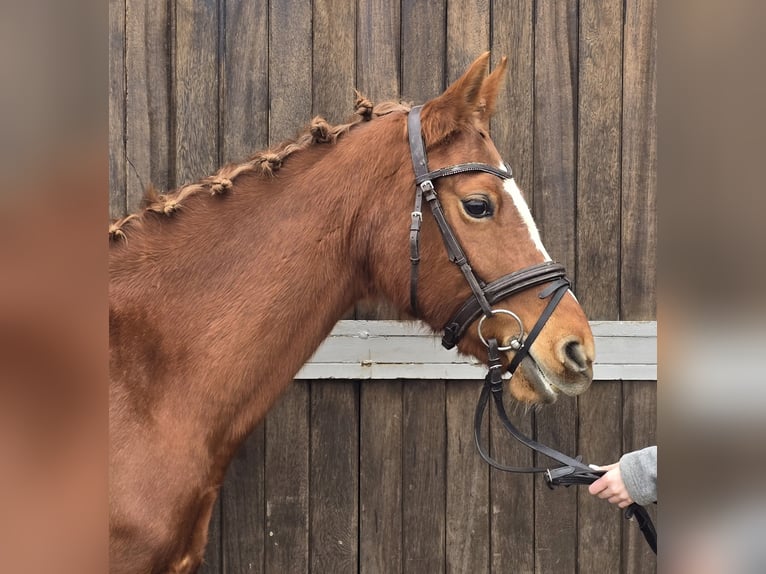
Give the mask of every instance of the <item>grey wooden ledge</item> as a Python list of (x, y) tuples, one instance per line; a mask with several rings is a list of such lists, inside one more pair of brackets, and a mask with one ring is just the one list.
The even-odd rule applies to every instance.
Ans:
[[(337, 324), (330, 335), (297, 375), (296, 379), (480, 379), (486, 374), (485, 368), (472, 358), (458, 354), (455, 349), (448, 351), (441, 346), (440, 338), (419, 322), (343, 320)], [(594, 379), (603, 381), (622, 380), (657, 380), (657, 333), (656, 321), (640, 322), (618, 321), (591, 321), (596, 347), (596, 362), (594, 368)]]

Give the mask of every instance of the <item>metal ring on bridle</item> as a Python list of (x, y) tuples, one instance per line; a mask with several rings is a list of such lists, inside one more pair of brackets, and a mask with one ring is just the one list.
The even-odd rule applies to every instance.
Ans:
[[(518, 324), (519, 330), (519, 336), (513, 338), (508, 346), (498, 347), (498, 351), (518, 350), (521, 346), (524, 336), (524, 330), (522, 320), (514, 313), (505, 309), (493, 309), (491, 314), (505, 314), (514, 318)], [(486, 314), (480, 318), (478, 325), (478, 335), (482, 342), (488, 347), (490, 346), (482, 333), (482, 325), (487, 318)]]

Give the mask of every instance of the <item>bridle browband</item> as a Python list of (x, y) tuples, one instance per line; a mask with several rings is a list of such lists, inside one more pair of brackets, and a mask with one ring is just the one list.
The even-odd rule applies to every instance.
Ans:
[[(459, 242), (446, 218), (433, 183), (437, 179), (467, 172), (485, 172), (505, 180), (513, 178), (510, 168), (502, 169), (484, 163), (468, 162), (429, 171), (421, 130), (421, 105), (411, 108), (408, 117), (408, 137), (415, 178), (416, 193), (410, 228), (410, 304), (413, 315), (418, 316), (417, 294), (420, 256), (419, 239), (422, 222), (422, 203), (425, 198), (439, 228), (450, 261), (459, 267), (473, 294), (445, 325), (441, 344), (448, 349), (454, 348), (473, 322), (479, 319), (479, 336), (488, 348), (488, 373), (477, 404), (474, 420), (474, 439), (481, 458), (491, 466), (502, 471), (518, 473), (543, 473), (550, 488), (560, 485), (591, 484), (605, 472), (592, 469), (577, 458), (573, 458), (527, 437), (512, 424), (505, 410), (502, 397), (503, 383), (500, 351), (513, 349), (515, 353), (507, 368), (511, 378), (520, 364), (529, 354), (530, 348), (570, 286), (563, 266), (549, 260), (506, 275), (489, 283), (484, 282), (475, 274)], [(491, 457), (481, 444), (480, 433), (490, 394), (493, 398), (498, 416), (505, 429), (517, 440), (526, 446), (562, 464), (553, 470), (545, 467), (515, 467), (502, 464)], [(549, 299), (548, 303), (525, 339), (522, 321), (515, 313), (504, 309), (492, 309), (495, 303), (520, 292), (544, 284), (548, 284), (538, 295), (540, 299)], [(500, 347), (496, 338), (484, 339), (481, 329), (482, 321), (497, 314), (510, 314), (519, 324), (519, 336), (513, 339), (507, 347)], [(656, 554), (656, 533), (646, 510), (634, 503), (624, 512), (627, 518), (635, 517), (648, 543)]]

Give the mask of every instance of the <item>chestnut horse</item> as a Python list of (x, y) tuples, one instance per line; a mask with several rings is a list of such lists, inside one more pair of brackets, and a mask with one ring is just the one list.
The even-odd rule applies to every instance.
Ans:
[[(316, 117), (305, 134), (165, 196), (149, 192), (145, 209), (110, 226), (110, 556), (112, 573), (194, 573), (203, 558), (211, 512), (228, 465), (237, 448), (265, 415), (346, 310), (360, 298), (380, 295), (411, 314), (409, 231), (414, 193), (414, 177), (407, 137), (408, 106), (390, 103), (375, 107), (359, 98), (356, 121), (335, 127)], [(439, 179), (436, 188), (446, 216), (478, 276), (489, 282), (515, 270), (550, 260), (514, 180), (476, 171)], [(487, 76), (489, 53), (478, 58), (461, 78), (421, 109), (422, 135), (432, 169), (465, 162), (503, 165), (487, 131), (507, 61)], [(558, 393), (578, 394), (591, 383), (594, 343), (586, 317), (571, 292), (567, 292), (509, 384), (514, 398), (527, 403), (553, 403)], [(422, 217), (416, 316), (438, 332), (472, 292), (458, 268), (449, 261), (434, 216)], [(510, 296), (501, 306), (514, 310), (525, 324), (534, 324), (545, 305), (534, 289)], [(516, 321), (500, 314), (485, 323), (483, 333), (505, 345), (518, 334)], [(488, 361), (474, 321), (459, 344), (459, 351)], [(509, 349), (501, 358), (506, 364), (514, 353)]]

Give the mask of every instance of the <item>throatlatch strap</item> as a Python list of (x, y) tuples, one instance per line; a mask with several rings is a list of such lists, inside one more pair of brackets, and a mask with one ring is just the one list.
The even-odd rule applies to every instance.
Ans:
[(412, 312), (414, 317), (418, 317), (417, 290), (420, 257), (419, 242), (419, 236), (422, 223), (422, 189), (418, 186), (416, 194), (414, 209), (411, 215), (410, 238), (410, 252), (411, 270), (410, 293), (410, 303)]

